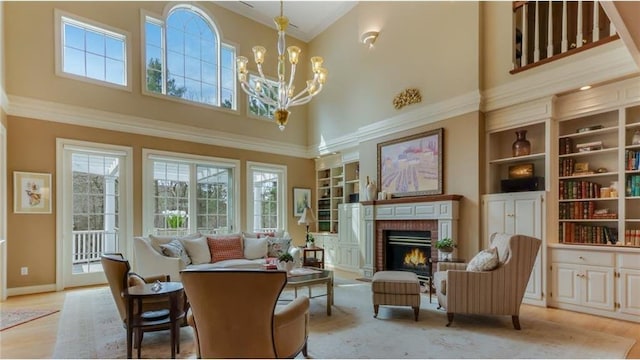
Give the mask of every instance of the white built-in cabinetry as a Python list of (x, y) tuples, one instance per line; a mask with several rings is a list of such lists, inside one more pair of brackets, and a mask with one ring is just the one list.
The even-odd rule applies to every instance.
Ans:
[(353, 272), (360, 271), (363, 255), (360, 249), (360, 238), (361, 228), (364, 224), (361, 215), (361, 206), (358, 202), (357, 203), (341, 204), (338, 208), (339, 230), (337, 234), (326, 234), (320, 233), (315, 236), (317, 245), (325, 249), (325, 266)]
[[(486, 240), (493, 233), (498, 232), (512, 234), (521, 234), (543, 239), (545, 211), (543, 206), (545, 197), (545, 191), (524, 192), (483, 195), (483, 215)], [(544, 276), (543, 261), (545, 257), (545, 245), (543, 241), (537, 256), (524, 297), (524, 302), (544, 306), (545, 281)], [(484, 247), (489, 247), (486, 243)]]
[(637, 254), (617, 251), (603, 247), (596, 249), (591, 249), (587, 246), (578, 245), (573, 248), (562, 248), (555, 246), (550, 249), (551, 275), (551, 284), (549, 304), (555, 307), (639, 322), (640, 312), (640, 264), (637, 260)]

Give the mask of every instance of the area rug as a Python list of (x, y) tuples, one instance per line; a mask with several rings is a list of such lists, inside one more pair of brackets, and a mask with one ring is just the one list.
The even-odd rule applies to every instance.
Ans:
[(58, 312), (60, 310), (44, 310), (24, 309), (6, 310), (4, 309), (0, 311), (0, 332), (28, 322), (53, 314)]
[[(373, 318), (370, 283), (336, 279), (335, 303), (331, 317), (326, 315), (326, 296), (311, 299), (311, 326), (308, 344), (310, 358), (572, 358), (624, 358), (636, 340), (608, 334), (585, 330), (580, 328), (521, 316), (522, 331), (513, 330), (510, 317), (457, 315), (451, 327), (446, 327), (446, 314), (428, 301), (428, 295), (423, 295), (419, 321), (413, 321), (413, 311), (407, 307), (380, 307), (378, 318)], [(53, 358), (126, 358), (125, 332), (108, 289), (102, 288), (75, 292), (67, 294), (59, 326), (58, 336)], [(168, 358), (170, 354), (168, 331), (144, 334), (142, 358)], [(196, 358), (192, 331), (188, 326), (181, 329), (181, 351), (178, 358)], [(313, 288), (313, 295), (321, 295), (325, 290), (321, 287)]]

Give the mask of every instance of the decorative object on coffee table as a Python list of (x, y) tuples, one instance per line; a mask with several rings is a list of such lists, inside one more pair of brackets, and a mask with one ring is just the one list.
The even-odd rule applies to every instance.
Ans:
[(292, 255), (288, 253), (284, 253), (278, 257), (278, 261), (277, 266), (279, 270), (286, 270), (287, 272), (292, 270), (294, 266), (294, 259)]
[(512, 145), (512, 150), (514, 158), (515, 157), (529, 155), (531, 151), (531, 145), (530, 141), (526, 139), (527, 130), (516, 130), (516, 139)]

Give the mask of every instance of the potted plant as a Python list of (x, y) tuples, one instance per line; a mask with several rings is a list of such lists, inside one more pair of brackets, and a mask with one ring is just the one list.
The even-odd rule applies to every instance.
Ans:
[(279, 270), (283, 270), (290, 271), (293, 269), (294, 265), (294, 259), (292, 255), (288, 253), (282, 253), (278, 258), (278, 262), (277, 266)]
[(308, 234), (307, 241), (307, 248), (314, 248), (315, 246), (315, 240), (313, 235), (312, 234)]
[(456, 246), (452, 239), (450, 238), (443, 238), (438, 240), (437, 240), (435, 244), (435, 248), (438, 249), (441, 254), (442, 254), (441, 259), (444, 260), (448, 259)]

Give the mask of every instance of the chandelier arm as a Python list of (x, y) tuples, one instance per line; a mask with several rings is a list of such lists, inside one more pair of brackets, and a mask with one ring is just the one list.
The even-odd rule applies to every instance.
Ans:
[(292, 87), (295, 75), (296, 69), (296, 64), (291, 64), (291, 71), (288, 87), (289, 90)]
[(309, 102), (314, 97), (311, 95), (307, 95), (309, 96), (304, 97), (290, 103), (290, 106), (296, 106), (303, 105)]
[[(307, 92), (308, 92), (309, 87), (307, 85), (307, 87), (295, 96), (289, 100), (290, 106), (294, 106), (303, 104), (305, 103), (298, 102), (298, 99)], [(306, 96), (310, 99), (305, 101), (307, 102), (314, 96), (321, 92), (323, 87), (320, 83), (317, 90), (313, 95), (309, 94)]]
[(266, 78), (263, 72), (262, 65), (263, 64), (257, 64), (257, 66), (260, 77), (265, 83), (266, 85)]
[(279, 105), (271, 99), (263, 95), (256, 92), (249, 86), (247, 82), (241, 82), (241, 87), (249, 96), (257, 98), (257, 99), (265, 104), (275, 106)]

